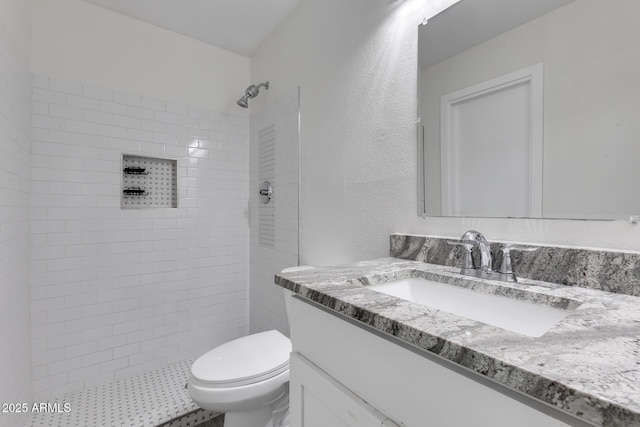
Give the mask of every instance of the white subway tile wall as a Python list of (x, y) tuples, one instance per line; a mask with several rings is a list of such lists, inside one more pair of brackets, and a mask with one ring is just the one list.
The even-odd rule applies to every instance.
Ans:
[[(272, 329), (277, 329), (288, 335), (289, 331), (282, 289), (274, 285), (274, 276), (282, 268), (298, 265), (298, 248), (299, 124), (299, 87), (286, 92), (262, 113), (251, 116), (251, 210), (251, 266), (250, 270), (251, 296), (251, 310), (250, 331), (255, 332)], [(270, 203), (271, 208), (265, 209), (260, 200), (259, 191), (262, 181), (267, 178), (273, 181), (273, 197)], [(267, 141), (269, 153), (264, 151), (265, 146), (260, 144)]]
[[(31, 145), (29, 136), (30, 124), (30, 103), (31, 77), (25, 65), (21, 64), (19, 54), (10, 42), (10, 37), (0, 15), (0, 335), (2, 339), (0, 354), (0, 403), (12, 403), (29, 402), (31, 397), (31, 379), (29, 327), (30, 298), (29, 293), (29, 223), (30, 159)], [(21, 417), (16, 413), (0, 413), (0, 425), (20, 425)]]
[[(33, 390), (36, 401), (137, 374), (197, 356), (223, 342), (245, 335), (248, 331), (249, 229), (248, 207), (249, 189), (249, 120), (245, 117), (208, 111), (186, 105), (40, 76), (33, 76), (32, 139), (31, 233)], [(122, 210), (120, 204), (123, 153), (178, 158), (178, 208)]]

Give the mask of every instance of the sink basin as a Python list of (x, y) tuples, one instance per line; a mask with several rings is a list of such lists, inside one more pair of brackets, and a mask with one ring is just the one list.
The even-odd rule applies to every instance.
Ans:
[(370, 289), (433, 308), (444, 311), (531, 337), (540, 337), (573, 311), (506, 297), (498, 295), (491, 295), (460, 287), (420, 278), (405, 278), (378, 284), (366, 286)]

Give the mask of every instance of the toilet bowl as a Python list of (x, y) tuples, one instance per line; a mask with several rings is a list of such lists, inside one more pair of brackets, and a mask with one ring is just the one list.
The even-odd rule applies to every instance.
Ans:
[[(225, 413), (224, 427), (288, 427), (288, 402), (289, 358), (291, 351), (291, 341), (278, 331), (272, 330), (253, 334), (231, 341), (217, 347), (198, 358), (192, 365), (187, 390), (193, 402), (203, 409)], [(314, 268), (307, 266), (300, 266), (283, 269), (283, 273)], [(287, 309), (290, 291), (284, 290)]]
[(189, 396), (200, 408), (225, 413), (225, 427), (271, 427), (272, 407), (288, 391), (289, 371), (289, 355), (292, 347), (289, 339), (278, 331), (273, 330), (247, 336), (231, 341), (213, 349), (196, 360), (192, 366), (188, 387)]

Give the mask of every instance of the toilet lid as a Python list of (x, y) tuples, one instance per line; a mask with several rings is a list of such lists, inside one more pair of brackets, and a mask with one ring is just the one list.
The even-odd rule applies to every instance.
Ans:
[(200, 381), (213, 384), (232, 384), (237, 385), (257, 382), (288, 370), (289, 358), (292, 347), (289, 339), (278, 331), (273, 330), (265, 332), (253, 334), (228, 342), (213, 349), (197, 359), (192, 366), (191, 371), (193, 377)]

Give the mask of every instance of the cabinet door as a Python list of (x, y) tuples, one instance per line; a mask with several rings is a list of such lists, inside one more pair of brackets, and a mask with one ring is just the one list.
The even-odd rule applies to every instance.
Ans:
[(377, 427), (394, 425), (384, 416), (300, 354), (292, 353), (290, 363), (290, 422), (291, 427)]

